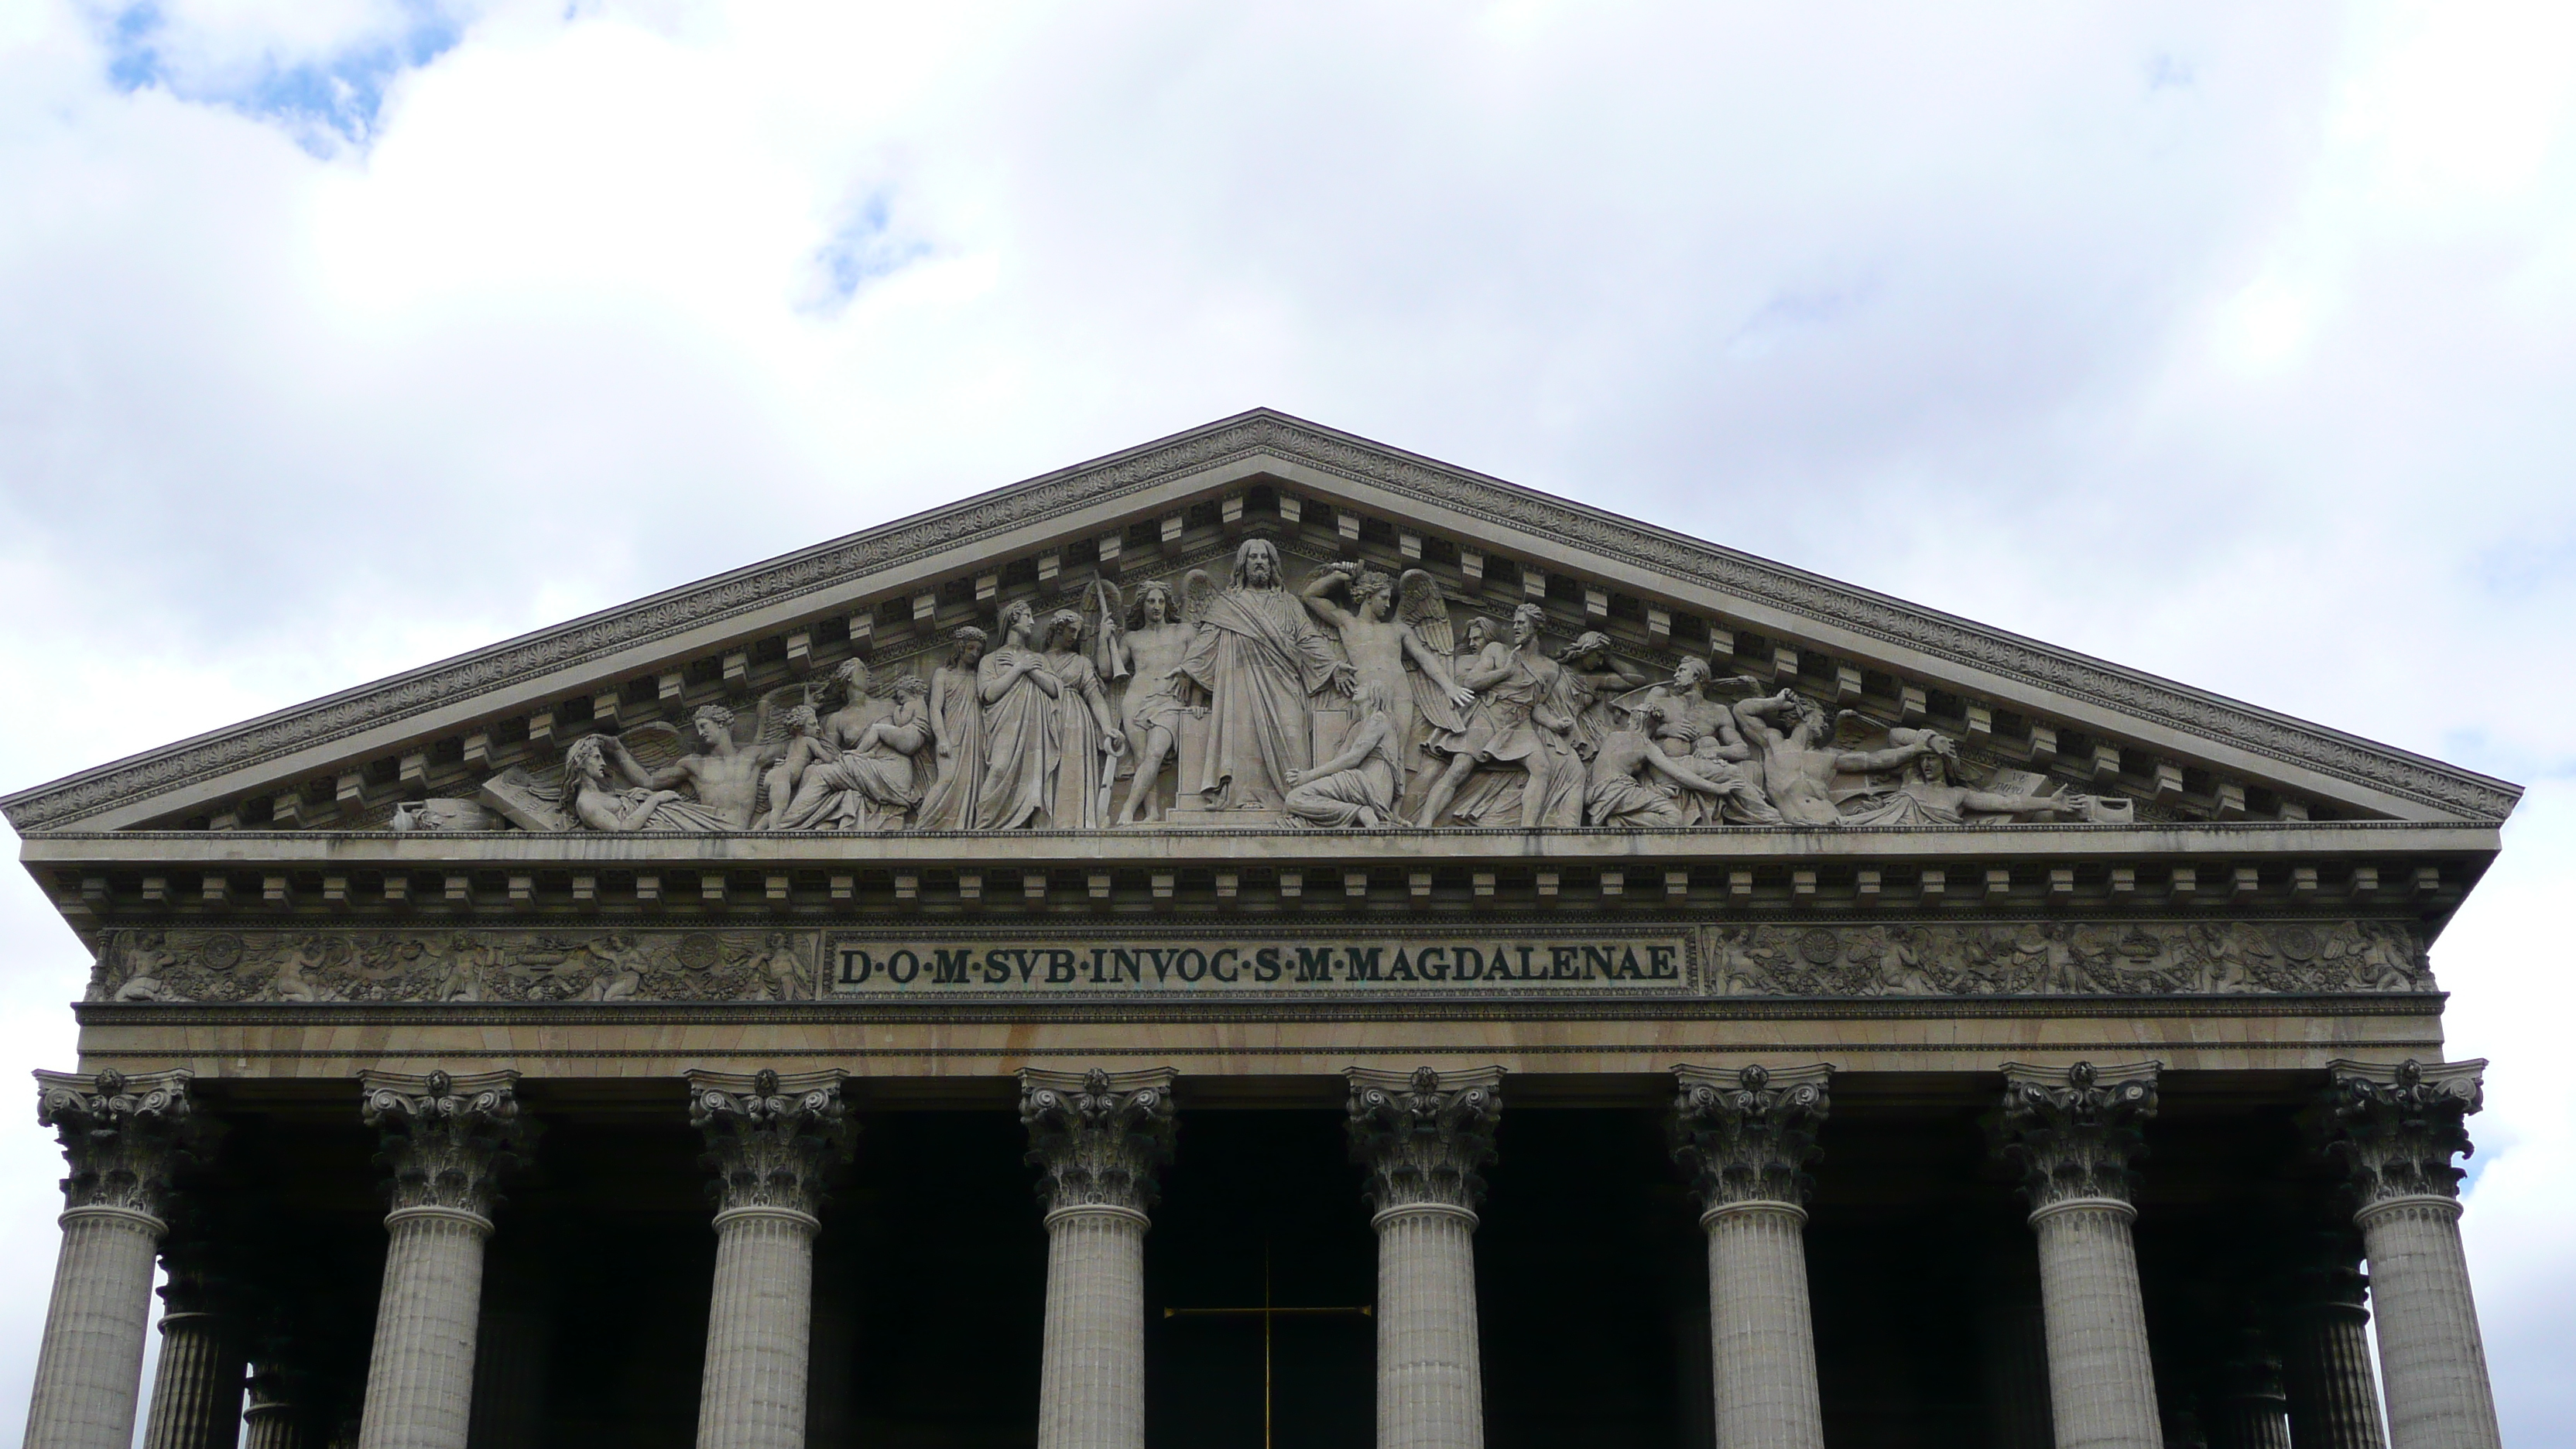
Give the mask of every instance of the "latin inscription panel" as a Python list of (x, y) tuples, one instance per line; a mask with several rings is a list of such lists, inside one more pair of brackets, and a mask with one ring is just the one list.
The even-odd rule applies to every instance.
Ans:
[(1455, 934), (1381, 935), (1363, 931), (1323, 934), (1247, 932), (1229, 935), (1105, 937), (1068, 941), (1040, 936), (834, 935), (828, 944), (827, 988), (833, 995), (930, 998), (1001, 994), (1470, 994), (1511, 995), (1619, 992), (1678, 994), (1696, 991), (1692, 943), (1688, 934), (1568, 931), (1539, 936)]

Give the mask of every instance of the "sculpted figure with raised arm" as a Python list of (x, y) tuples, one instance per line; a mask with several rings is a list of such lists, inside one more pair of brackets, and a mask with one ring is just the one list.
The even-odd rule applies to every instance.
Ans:
[(1451, 763), (1426, 796), (1417, 823), (1435, 825), (1479, 766), (1512, 765), (1527, 772), (1520, 822), (1522, 829), (1580, 824), (1583, 768), (1569, 740), (1576, 723), (1566, 705), (1562, 665), (1546, 654), (1539, 637), (1545, 613), (1536, 603), (1524, 603), (1513, 611), (1510, 644), (1492, 638), (1487, 628), (1483, 648), (1461, 670), (1458, 682), (1478, 695), (1463, 734), (1433, 741), (1432, 750), (1449, 755)]
[[(1385, 573), (1351, 560), (1337, 560), (1316, 571), (1299, 593), (1307, 608), (1336, 632), (1362, 688), (1373, 678), (1384, 682), (1395, 726), (1394, 737), (1398, 758), (1410, 764), (1406, 752), (1414, 748), (1418, 720), (1426, 720), (1435, 730), (1454, 733), (1464, 728), (1462, 711), (1474, 703), (1474, 694), (1453, 681), (1446, 652), (1449, 631), (1445, 605), (1431, 576), (1424, 570), (1409, 570), (1404, 577), (1408, 598), (1403, 617), (1395, 617), (1396, 581)], [(1428, 680), (1428, 695), (1419, 695), (1408, 677), (1408, 665)], [(1348, 608), (1331, 598), (1337, 592), (1348, 595)], [(1436, 632), (1438, 648), (1424, 636)], [(1401, 765), (1396, 789), (1402, 793)]]
[(1357, 675), (1352, 665), (1336, 657), (1331, 643), (1296, 597), (1283, 588), (1278, 547), (1266, 539), (1250, 539), (1238, 549), (1229, 587), (1209, 600), (1181, 668), (1184, 675), (1210, 694), (1211, 706), (1207, 751), (1196, 780), (1183, 781), (1211, 809), (1278, 810), (1283, 802), (1287, 778), (1311, 767), (1311, 697), (1328, 687), (1349, 695)]
[(602, 826), (585, 813), (582, 818), (597, 829), (700, 828), (743, 830), (750, 826), (756, 813), (763, 769), (782, 752), (778, 747), (737, 745), (733, 737), (734, 713), (720, 704), (699, 706), (692, 717), (692, 730), (700, 749), (657, 771), (646, 771), (619, 738), (604, 738), (604, 763), (614, 767), (633, 785), (647, 791), (668, 791), (683, 783), (692, 789), (698, 806), (722, 823), (709, 827), (626, 824)]
[(1862, 773), (1899, 768), (1931, 748), (1921, 740), (1878, 751), (1846, 751), (1832, 745), (1836, 724), (1816, 702), (1785, 688), (1776, 695), (1741, 701), (1734, 706), (1734, 716), (1761, 763), (1766, 795), (1788, 824), (1833, 826), (1846, 823), (1827, 791), (1836, 773)]
[(1842, 819), (1851, 825), (1959, 825), (1969, 812), (2013, 816), (2083, 814), (2091, 804), (2090, 796), (2073, 793), (2049, 796), (2014, 794), (1967, 788), (1953, 782), (1957, 761), (1957, 743), (1937, 732), (1900, 729), (1890, 730), (1890, 744), (1922, 748), (1906, 765), (1903, 783), (1897, 791)]

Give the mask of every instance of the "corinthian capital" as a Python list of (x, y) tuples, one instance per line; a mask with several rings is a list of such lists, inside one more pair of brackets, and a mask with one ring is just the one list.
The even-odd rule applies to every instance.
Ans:
[(2033, 1211), (2075, 1199), (2129, 1200), (2133, 1161), (2143, 1155), (2143, 1124), (2156, 1114), (2159, 1062), (2148, 1062), (2099, 1067), (2084, 1061), (2062, 1069), (2006, 1063), (2006, 1085), (2000, 1122), (2000, 1151), (2024, 1170), (2024, 1188)]
[(1742, 1202), (1777, 1202), (1802, 1206), (1808, 1186), (1805, 1167), (1817, 1157), (1816, 1135), (1828, 1115), (1830, 1066), (1820, 1064), (1772, 1071), (1756, 1064), (1729, 1071), (1685, 1065), (1674, 1068), (1677, 1093), (1669, 1126), (1673, 1157), (1692, 1181), (1694, 1192), (1707, 1210)]
[(2462, 1172), (2451, 1159), (2473, 1152), (2464, 1118), (2481, 1109), (2484, 1060), (2426, 1064), (2411, 1059), (2392, 1066), (2341, 1060), (2329, 1063), (2330, 1083), (2324, 1115), (2327, 1151), (2344, 1163), (2357, 1208), (2407, 1196), (2456, 1196)]
[(1368, 1169), (1365, 1194), (1379, 1213), (1410, 1206), (1442, 1206), (1473, 1211), (1485, 1187), (1477, 1169), (1494, 1157), (1494, 1136), (1501, 1106), (1502, 1067), (1443, 1072), (1425, 1066), (1409, 1074), (1358, 1068), (1347, 1069), (1350, 1090), (1348, 1127), (1353, 1159)]
[(364, 1120), (381, 1134), (377, 1162), (391, 1171), (391, 1207), (396, 1211), (426, 1208), (450, 1209), (489, 1218), (501, 1177), (516, 1167), (530, 1129), (522, 1122), (514, 1088), (519, 1074), (508, 1070), (453, 1076), (440, 1070), (421, 1075), (370, 1070), (361, 1074)]
[(1171, 1095), (1174, 1074), (1169, 1070), (1068, 1073), (1029, 1069), (1021, 1071), (1021, 1117), (1030, 1139), (1027, 1160), (1041, 1169), (1039, 1192), (1051, 1212), (1080, 1207), (1113, 1207), (1141, 1213), (1152, 1206), (1157, 1194), (1156, 1174), (1172, 1157), (1175, 1128)]
[(128, 1076), (112, 1069), (90, 1076), (38, 1070), (38, 1122), (56, 1130), (71, 1173), (61, 1183), (67, 1209), (102, 1208), (141, 1213), (167, 1223), (172, 1177), (202, 1145), (208, 1129), (194, 1114), (187, 1090), (193, 1074), (183, 1068)]
[(832, 1070), (787, 1074), (765, 1069), (753, 1074), (689, 1071), (691, 1123), (703, 1133), (708, 1149), (701, 1163), (715, 1172), (719, 1211), (764, 1207), (788, 1209), (811, 1217), (818, 1212), (827, 1175), (849, 1157), (855, 1130), (841, 1097), (842, 1071)]

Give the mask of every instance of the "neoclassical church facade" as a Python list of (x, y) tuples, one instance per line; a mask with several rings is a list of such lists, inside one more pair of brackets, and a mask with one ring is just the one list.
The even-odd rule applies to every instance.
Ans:
[(38, 1073), (38, 1111), (67, 1156), (62, 1242), (25, 1442), (34, 1449), (367, 1449), (1307, 1446), (1749, 1449), (2492, 1449), (2499, 1439), (2456, 1220), (2482, 1063), (2447, 1059), (2431, 947), (2499, 848), (2513, 785), (1263, 410), (1246, 414), (48, 784), (2, 800), (30, 871), (95, 956), (75, 1062)]

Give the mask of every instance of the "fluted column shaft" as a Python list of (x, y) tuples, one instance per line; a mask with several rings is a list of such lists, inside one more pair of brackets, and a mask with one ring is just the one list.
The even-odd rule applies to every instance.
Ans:
[(485, 1250), (499, 1178), (514, 1162), (525, 1133), (518, 1120), (514, 1072), (492, 1072), (463, 1077), (368, 1072), (362, 1075), (365, 1117), (384, 1136), (379, 1161), (391, 1169), (393, 1207), (386, 1218), (389, 1241), (358, 1435), (358, 1449), (465, 1449), (470, 1422)]
[(1049, 1244), (1037, 1449), (1141, 1449), (1144, 1442), (1144, 1351), (1143, 1252), (1160, 1169), (1171, 1157), (1174, 1133), (1169, 1069), (1134, 1072), (1023, 1070), (1021, 1116), (1030, 1138), (1029, 1160), (1040, 1168)]
[(470, 1416), (485, 1243), (492, 1225), (481, 1216), (442, 1207), (400, 1209), (388, 1217), (389, 1245), (362, 1414), (361, 1449), (464, 1449)]
[(809, 1364), (814, 1237), (820, 1222), (810, 1215), (782, 1208), (744, 1208), (721, 1213), (716, 1220), (718, 1243), (698, 1433), (700, 1446), (736, 1446), (740, 1449), (803, 1449)]
[(2482, 1060), (2429, 1064), (2411, 1060), (2393, 1066), (2349, 1061), (2332, 1062), (2326, 1109), (2328, 1149), (2347, 1169), (2377, 1311), (2381, 1373), (2392, 1449), (2500, 1449), (2501, 1437), (2458, 1226), (2460, 1170), (2452, 1160), (2472, 1150), (2464, 1119), (2482, 1108)]
[(2460, 1204), (2449, 1196), (2423, 1195), (2382, 1200), (2357, 1213), (2379, 1311), (2378, 1334), (2393, 1449), (2500, 1449), (2501, 1437), (2458, 1226)]
[(2052, 1424), (2056, 1449), (2164, 1449), (2163, 1433), (2132, 1237), (2131, 1164), (2143, 1151), (2142, 1128), (2156, 1111), (2159, 1064), (2151, 1062), (2102, 1067), (2082, 1062), (2062, 1069), (2007, 1064), (2003, 1110), (1997, 1122), (2002, 1152), (2022, 1167), (2037, 1251), (2048, 1356)]
[(1717, 1446), (1721, 1449), (1750, 1449), (1754, 1446), (1822, 1446), (1823, 1440), (1810, 1301), (1803, 1245), (1804, 1209), (1784, 1202), (1744, 1201), (1715, 1208), (1701, 1218), (1707, 1234)]
[(1348, 1130), (1354, 1159), (1367, 1169), (1366, 1195), (1373, 1206), (1379, 1258), (1376, 1423), (1377, 1449), (1481, 1449), (1483, 1442), (1481, 1361), (1474, 1275), (1473, 1237), (1483, 1185), (1478, 1169), (1491, 1158), (1500, 1105), (1501, 1068), (1443, 1072), (1425, 1066), (1409, 1074), (1351, 1068)]
[(1701, 1223), (1707, 1236), (1715, 1438), (1718, 1449), (1823, 1449), (1822, 1423), (1803, 1239), (1806, 1167), (1817, 1155), (1816, 1135), (1828, 1116), (1830, 1067), (1821, 1064), (1776, 1070), (1753, 1064), (1731, 1070), (1676, 1067), (1677, 1094), (1668, 1124), (1675, 1162), (1683, 1168), (1704, 1208)]
[(711, 1301), (697, 1438), (700, 1449), (804, 1449), (812, 1315), (813, 1251), (827, 1176), (848, 1158), (854, 1130), (840, 1096), (843, 1074), (837, 1070), (789, 1074), (764, 1070), (749, 1074), (691, 1071), (691, 1118), (709, 1147), (706, 1162), (716, 1170), (718, 1250)]
[(1090, 1205), (1052, 1211), (1046, 1221), (1049, 1242), (1038, 1443), (1041, 1449), (1134, 1449), (1144, 1443), (1143, 1248), (1149, 1224), (1145, 1214), (1118, 1206)]
[(1381, 1446), (1401, 1445), (1416, 1449), (1473, 1449), (1483, 1443), (1480, 1351), (1474, 1275), (1473, 1236), (1477, 1220), (1472, 1211), (1441, 1205), (1412, 1205), (1377, 1214), (1372, 1221), (1378, 1237), (1376, 1443)]
[(2160, 1449), (2162, 1439), (2142, 1300), (2131, 1234), (2134, 1211), (2125, 1201), (2072, 1198), (2035, 1212), (2031, 1219), (2038, 1245), (2055, 1435), (2058, 1449)]
[(56, 1129), (68, 1164), (56, 1274), (30, 1396), (26, 1449), (131, 1449), (159, 1242), (167, 1230), (171, 1179), (202, 1141), (187, 1092), (191, 1074), (182, 1069), (128, 1077), (113, 1070), (92, 1077), (38, 1071), (39, 1123)]
[(2292, 1437), (2297, 1449), (2388, 1449), (2371, 1362), (2366, 1310), (2357, 1305), (2318, 1305), (2297, 1314), (2284, 1336), (2284, 1379)]
[(29, 1411), (26, 1449), (129, 1449), (150, 1316), (152, 1279), (163, 1222), (144, 1213), (94, 1206), (62, 1214), (63, 1235)]
[(143, 1449), (234, 1449), (240, 1435), (246, 1358), (236, 1326), (227, 1316), (209, 1310), (172, 1308), (161, 1319), (162, 1344), (151, 1400)]

